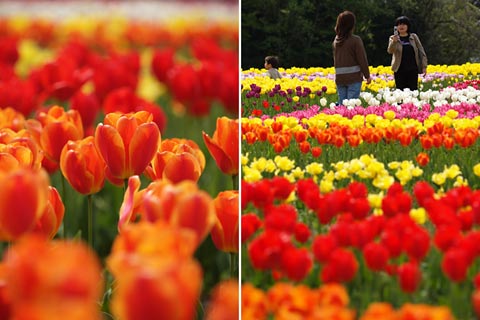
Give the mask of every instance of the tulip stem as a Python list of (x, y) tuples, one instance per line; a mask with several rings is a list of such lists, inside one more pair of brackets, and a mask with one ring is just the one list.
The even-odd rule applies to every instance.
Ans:
[(88, 243), (92, 248), (94, 247), (93, 230), (94, 223), (93, 212), (93, 201), (92, 196), (90, 193), (88, 196), (87, 194), (88, 210)]
[(239, 189), (238, 176), (239, 175), (232, 175), (232, 180), (233, 188), (231, 189), (236, 190), (238, 190)]
[(230, 252), (229, 254), (230, 260), (229, 258), (230, 266), (230, 274), (231, 278), (238, 278), (235, 273), (235, 259), (236, 253), (232, 252)]

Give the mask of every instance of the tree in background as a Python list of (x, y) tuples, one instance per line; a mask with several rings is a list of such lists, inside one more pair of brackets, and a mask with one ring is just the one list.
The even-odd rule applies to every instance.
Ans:
[(333, 65), (332, 44), (335, 35), (334, 28), (337, 15), (347, 9), (354, 12), (357, 18), (356, 33), (363, 39), (370, 65), (389, 65), (391, 57), (386, 51), (388, 37), (392, 34), (395, 18), (401, 15), (407, 15), (413, 23), (412, 30), (420, 35), (431, 64), (459, 64), (469, 61), (478, 61), (480, 57), (479, 27), (480, 15), (480, 2), (476, 0), (421, 0), (417, 1), (369, 0), (360, 2), (355, 0), (267, 0), (263, 1), (249, 0), (242, 0), (241, 13), (242, 68), (247, 69), (251, 67), (261, 68), (266, 55), (279, 55), (281, 67), (305, 67), (316, 66), (327, 67)]

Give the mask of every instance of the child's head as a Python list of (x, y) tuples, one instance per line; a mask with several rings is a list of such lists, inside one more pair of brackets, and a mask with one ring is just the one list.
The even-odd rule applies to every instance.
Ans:
[(266, 57), (265, 58), (265, 68), (267, 69), (274, 68), (278, 68), (279, 64), (279, 61), (277, 56), (268, 56)]

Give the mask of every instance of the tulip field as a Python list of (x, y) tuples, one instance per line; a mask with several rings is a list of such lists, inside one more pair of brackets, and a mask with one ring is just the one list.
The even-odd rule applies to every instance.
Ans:
[(476, 319), (480, 314), (480, 149), (479, 135), (480, 115), (480, 63), (468, 63), (454, 66), (430, 65), (425, 75), (419, 75), (419, 91), (395, 90), (392, 72), (388, 66), (371, 67), (372, 84), (363, 83), (360, 98), (347, 100), (338, 106), (333, 68), (280, 68), (282, 79), (272, 80), (261, 70), (252, 68), (241, 72), (241, 245), (242, 319)]
[[(0, 319), (61, 320), (107, 319), (124, 320), (155, 319), (234, 319), (238, 317), (239, 155), (238, 87), (239, 78), (238, 65), (238, 28), (236, 19), (207, 19), (199, 15), (153, 22), (112, 15), (105, 17), (50, 19), (16, 16), (0, 17)], [(232, 16), (236, 16), (237, 8), (231, 3)]]

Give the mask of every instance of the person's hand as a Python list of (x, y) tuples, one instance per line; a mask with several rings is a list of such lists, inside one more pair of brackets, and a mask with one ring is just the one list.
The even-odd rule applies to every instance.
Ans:
[(393, 35), (392, 37), (392, 41), (395, 42), (401, 41), (400, 40), (400, 36), (398, 35)]
[(366, 83), (369, 84), (371, 83), (371, 77), (370, 77), (366, 79)]

